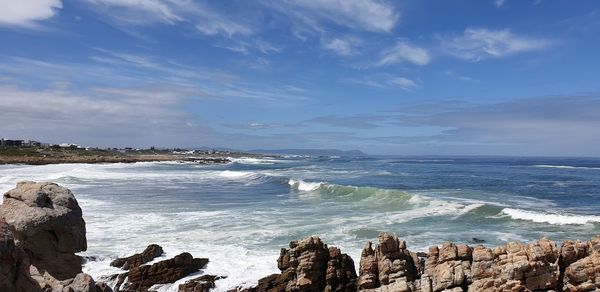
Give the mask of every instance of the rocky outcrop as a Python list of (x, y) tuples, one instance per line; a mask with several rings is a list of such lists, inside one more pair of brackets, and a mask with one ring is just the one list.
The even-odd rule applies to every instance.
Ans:
[(375, 291), (376, 288), (382, 291), (414, 291), (418, 288), (421, 266), (421, 262), (416, 253), (410, 252), (407, 248), (405, 241), (399, 239), (389, 234), (385, 233), (378, 236), (378, 245), (373, 249), (372, 243), (369, 241), (362, 251), (357, 285), (361, 291)]
[(13, 237), (6, 223), (3, 219), (0, 219), (0, 291), (39, 291), (40, 289), (38, 284), (29, 276), (29, 261), (27, 256), (24, 251), (15, 245)]
[(565, 268), (563, 280), (563, 291), (596, 291), (600, 290), (600, 235), (593, 238), (585, 245), (580, 242), (574, 242), (570, 241), (563, 244), (563, 251), (561, 251), (561, 260), (566, 263), (572, 262)]
[(260, 291), (296, 291), (300, 292), (317, 291), (337, 292), (348, 291), (356, 291), (356, 274), (353, 260), (347, 255), (342, 253), (338, 248), (334, 247), (329, 248), (321, 241), (319, 237), (309, 237), (304, 239), (290, 242), (289, 249), (282, 249), (278, 261), (278, 267), (282, 272), (279, 274), (274, 274), (259, 280), (258, 286), (244, 290), (249, 292)]
[(427, 254), (410, 252), (405, 242), (390, 234), (380, 234), (376, 247), (369, 241), (361, 253), (358, 279), (354, 272), (352, 259), (333, 247), (329, 248), (316, 237), (311, 237), (290, 243), (290, 249), (282, 249), (278, 261), (278, 266), (281, 272), (261, 279), (256, 287), (244, 290), (250, 292), (329, 291), (402, 292), (453, 292), (472, 291), (476, 292), (509, 291), (600, 291), (600, 235), (587, 242), (575, 241), (566, 241), (559, 247), (551, 240), (544, 238), (527, 244), (516, 242), (512, 242), (493, 248), (478, 245), (474, 247), (466, 245), (447, 242), (440, 246), (431, 246)]
[(214, 288), (215, 288), (215, 281), (225, 278), (227, 278), (223, 276), (208, 275), (204, 275), (187, 281), (183, 284), (178, 285), (178, 292), (207, 292)]
[(64, 280), (73, 278), (81, 272), (81, 258), (74, 253), (84, 251), (87, 247), (85, 231), (85, 223), (82, 217), (82, 212), (74, 196), (68, 189), (53, 183), (19, 182), (16, 188), (4, 194), (4, 200), (0, 210), (0, 216), (5, 219), (15, 239), (15, 243), (29, 255), (30, 262), (39, 270), (41, 274), (47, 273), (58, 280)]
[(67, 189), (55, 184), (49, 183), (22, 182), (17, 184), (16, 188), (4, 194), (4, 200), (0, 210), (0, 291), (28, 291), (103, 292), (113, 291), (103, 283), (96, 283), (91, 276), (81, 272), (81, 258), (74, 253), (86, 250), (85, 224), (80, 208), (72, 193)]
[(131, 268), (128, 273), (120, 275), (119, 279), (123, 279), (123, 275), (127, 276), (127, 281), (123, 285), (119, 284), (115, 288), (116, 291), (146, 291), (152, 286), (156, 284), (165, 284), (172, 283), (194, 272), (196, 272), (203, 268), (208, 263), (208, 259), (202, 258), (193, 258), (191, 254), (187, 253), (183, 253), (171, 259), (164, 260), (150, 265), (143, 265)]
[(112, 261), (109, 265), (116, 267), (121, 268), (125, 270), (129, 270), (131, 268), (137, 267), (141, 265), (149, 262), (162, 255), (164, 252), (161, 246), (155, 244), (151, 244), (141, 253), (135, 254), (131, 256), (124, 258), (118, 258)]

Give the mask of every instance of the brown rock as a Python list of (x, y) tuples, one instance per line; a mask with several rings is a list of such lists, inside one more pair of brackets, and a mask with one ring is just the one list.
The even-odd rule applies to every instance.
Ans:
[(408, 282), (413, 281), (419, 277), (412, 255), (406, 248), (406, 243), (391, 234), (383, 233), (378, 236), (379, 243), (375, 250), (378, 263), (378, 269), (379, 281), (381, 285), (387, 285), (397, 281), (404, 282)]
[(323, 291), (328, 292), (356, 291), (357, 287), (356, 281), (357, 277), (353, 260), (346, 254), (342, 254), (339, 248), (333, 247), (329, 247), (329, 256), (327, 264), (326, 277), (326, 285)]
[(110, 263), (111, 266), (118, 267), (127, 270), (141, 265), (151, 261), (157, 257), (161, 256), (163, 254), (163, 250), (161, 246), (155, 244), (151, 244), (141, 253), (135, 254), (131, 256), (124, 258), (118, 258), (114, 260)]
[(375, 252), (372, 247), (372, 242), (369, 241), (363, 249), (361, 255), (359, 271), (359, 276), (357, 285), (359, 290), (376, 288), (380, 286), (379, 282), (378, 267), (377, 257), (375, 256)]
[[(588, 256), (587, 256), (576, 261), (570, 265), (565, 269), (563, 281), (563, 291), (571, 291), (575, 292), (584, 291), (596, 291), (600, 290), (600, 235), (593, 238), (589, 241), (587, 246)], [(580, 252), (583, 249), (579, 249)]]
[(184, 283), (179, 285), (178, 290), (180, 292), (207, 292), (211, 289), (215, 288), (215, 281), (221, 279), (226, 278), (222, 276), (206, 275), (202, 276), (189, 280)]
[(250, 292), (267, 291), (272, 292), (295, 291), (299, 292), (334, 291), (340, 292), (351, 291), (356, 291), (356, 274), (353, 261), (348, 255), (342, 254), (340, 250), (334, 247), (329, 248), (317, 237), (309, 237), (304, 239), (290, 242), (289, 249), (282, 249), (278, 261), (278, 266), (282, 274), (274, 274), (261, 279), (256, 287), (243, 290)]
[(81, 258), (74, 253), (84, 251), (87, 247), (85, 232), (85, 223), (82, 217), (82, 212), (73, 194), (67, 189), (56, 184), (50, 183), (20, 182), (15, 189), (11, 190), (4, 194), (4, 201), (0, 209), (0, 215), (6, 220), (18, 246), (22, 248), (29, 254), (31, 263), (42, 273), (46, 272), (58, 280), (71, 279), (81, 272)]
[(187, 253), (183, 253), (171, 259), (165, 260), (149, 265), (144, 265), (131, 268), (128, 273), (128, 281), (123, 285), (123, 289), (119, 289), (118, 285), (116, 290), (125, 291), (147, 291), (147, 289), (156, 284), (163, 284), (172, 283), (188, 275), (201, 269), (208, 263), (208, 259), (202, 258), (193, 258), (191, 254)]

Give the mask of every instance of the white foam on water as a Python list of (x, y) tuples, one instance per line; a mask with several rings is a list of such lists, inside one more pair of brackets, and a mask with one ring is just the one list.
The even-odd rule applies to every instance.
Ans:
[(257, 173), (242, 171), (234, 171), (227, 170), (220, 172), (218, 175), (221, 177), (230, 179), (245, 178), (249, 178), (257, 175), (255, 174)]
[(298, 191), (307, 192), (315, 191), (322, 187), (325, 184), (322, 182), (308, 182), (298, 179), (289, 179), (288, 184), (293, 188), (297, 189)]
[(472, 203), (468, 204), (461, 202), (450, 201), (413, 194), (407, 202), (415, 206), (408, 210), (404, 210), (384, 216), (392, 223), (406, 222), (418, 218), (434, 216), (447, 216), (458, 217), (466, 214), (485, 205), (484, 203)]
[(228, 159), (235, 163), (242, 164), (252, 164), (250, 165), (259, 164), (266, 164), (268, 165), (278, 163), (283, 163), (288, 161), (283, 160), (279, 160), (270, 158), (264, 158), (244, 157), (236, 158), (228, 157)]
[(505, 208), (500, 212), (509, 216), (514, 219), (531, 221), (539, 223), (547, 223), (555, 225), (566, 225), (570, 224), (577, 225), (582, 225), (592, 223), (600, 223), (600, 216), (592, 215), (583, 215), (565, 214), (545, 213), (525, 210), (509, 208)]
[(540, 168), (548, 168), (567, 169), (579, 169), (596, 170), (600, 170), (600, 167), (591, 167), (577, 166), (559, 165), (533, 165), (533, 167)]

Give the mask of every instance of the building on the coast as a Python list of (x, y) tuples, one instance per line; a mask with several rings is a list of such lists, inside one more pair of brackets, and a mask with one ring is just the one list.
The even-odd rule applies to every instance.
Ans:
[(2, 138), (1, 140), (0, 138), (0, 146), (13, 147), (18, 147), (23, 146), (24, 142), (24, 140), (14, 140), (6, 139)]
[(79, 148), (81, 147), (77, 144), (69, 143), (62, 143), (57, 145), (61, 148)]
[(29, 140), (25, 142), (24, 141), (23, 146), (34, 147), (41, 147), (42, 145), (42, 143), (37, 141), (31, 140)]

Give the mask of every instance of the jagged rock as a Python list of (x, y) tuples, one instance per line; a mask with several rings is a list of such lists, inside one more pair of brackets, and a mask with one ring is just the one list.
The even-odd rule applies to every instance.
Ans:
[(369, 291), (378, 288), (382, 291), (413, 291), (420, 288), (420, 281), (415, 281), (420, 278), (420, 272), (422, 268), (421, 262), (417, 254), (409, 251), (406, 247), (406, 243), (391, 234), (383, 233), (378, 236), (378, 244), (374, 251), (370, 242), (365, 247), (361, 255), (361, 264), (358, 284), (359, 290)]
[(381, 285), (387, 285), (396, 282), (411, 282), (419, 278), (412, 254), (407, 250), (405, 241), (401, 240), (391, 234), (383, 233), (378, 238), (379, 243), (377, 246), (375, 251), (378, 263), (378, 269), (379, 281)]
[(113, 292), (113, 291), (106, 283), (102, 282), (96, 282), (96, 292)]
[[(584, 291), (596, 291), (600, 290), (600, 235), (590, 239), (586, 248), (579, 246), (575, 243), (576, 256), (569, 259), (573, 260), (586, 254), (587, 256), (575, 261), (565, 269), (563, 281), (563, 291), (571, 291), (575, 292)], [(571, 248), (569, 250), (562, 254), (569, 254)]]
[(38, 283), (31, 278), (29, 272), (29, 260), (25, 252), (15, 245), (13, 237), (6, 222), (0, 218), (0, 291), (41, 291)]
[(377, 256), (376, 258), (375, 252), (372, 247), (372, 243), (370, 240), (363, 249), (361, 255), (359, 271), (359, 276), (357, 285), (359, 290), (370, 289), (376, 288), (380, 286), (379, 282), (378, 267)]
[(329, 247), (329, 256), (327, 264), (326, 277), (326, 283), (325, 292), (332, 292), (355, 291), (357, 288), (355, 267), (352, 259), (346, 254), (342, 254), (339, 248), (335, 247)]
[(84, 251), (87, 247), (85, 231), (85, 223), (82, 217), (82, 212), (74, 196), (68, 189), (53, 183), (19, 182), (15, 189), (11, 190), (4, 194), (4, 200), (0, 210), (0, 216), (5, 219), (15, 239), (17, 245), (29, 254), (30, 261), (42, 274), (47, 273), (59, 280), (64, 280), (73, 278), (81, 272), (81, 258), (74, 253)]
[(202, 276), (189, 280), (184, 283), (179, 285), (178, 290), (180, 292), (209, 292), (211, 288), (215, 288), (215, 281), (220, 279), (227, 278), (223, 276), (207, 275)]
[(172, 283), (188, 275), (201, 269), (208, 263), (208, 259), (202, 258), (193, 258), (191, 254), (187, 253), (183, 253), (171, 259), (165, 260), (149, 265), (143, 265), (131, 268), (126, 276), (128, 281), (124, 284), (122, 290), (118, 284), (115, 290), (120, 291), (147, 291), (147, 289), (156, 284), (163, 284)]
[[(431, 291), (440, 291), (462, 287), (466, 287), (471, 281), (471, 272), (472, 250), (469, 246), (462, 244), (457, 246), (453, 243), (447, 242), (442, 245), (441, 249), (435, 246), (429, 248), (429, 256), (426, 262), (425, 273), (431, 278)], [(422, 280), (421, 285), (424, 284)]]
[(250, 292), (267, 291), (272, 292), (295, 291), (299, 292), (326, 291), (334, 291), (339, 292), (352, 291), (356, 291), (356, 274), (353, 261), (350, 257), (343, 253), (337, 248), (333, 247), (329, 248), (321, 241), (319, 237), (309, 237), (301, 240), (290, 242), (290, 249), (282, 249), (278, 261), (278, 266), (282, 274), (274, 274), (261, 279), (256, 287), (243, 290)]
[(155, 244), (151, 244), (141, 253), (135, 254), (131, 256), (124, 258), (118, 258), (112, 261), (110, 264), (112, 266), (124, 269), (124, 270), (128, 270), (134, 267), (136, 267), (151, 261), (157, 257), (161, 256), (164, 252), (161, 246)]

